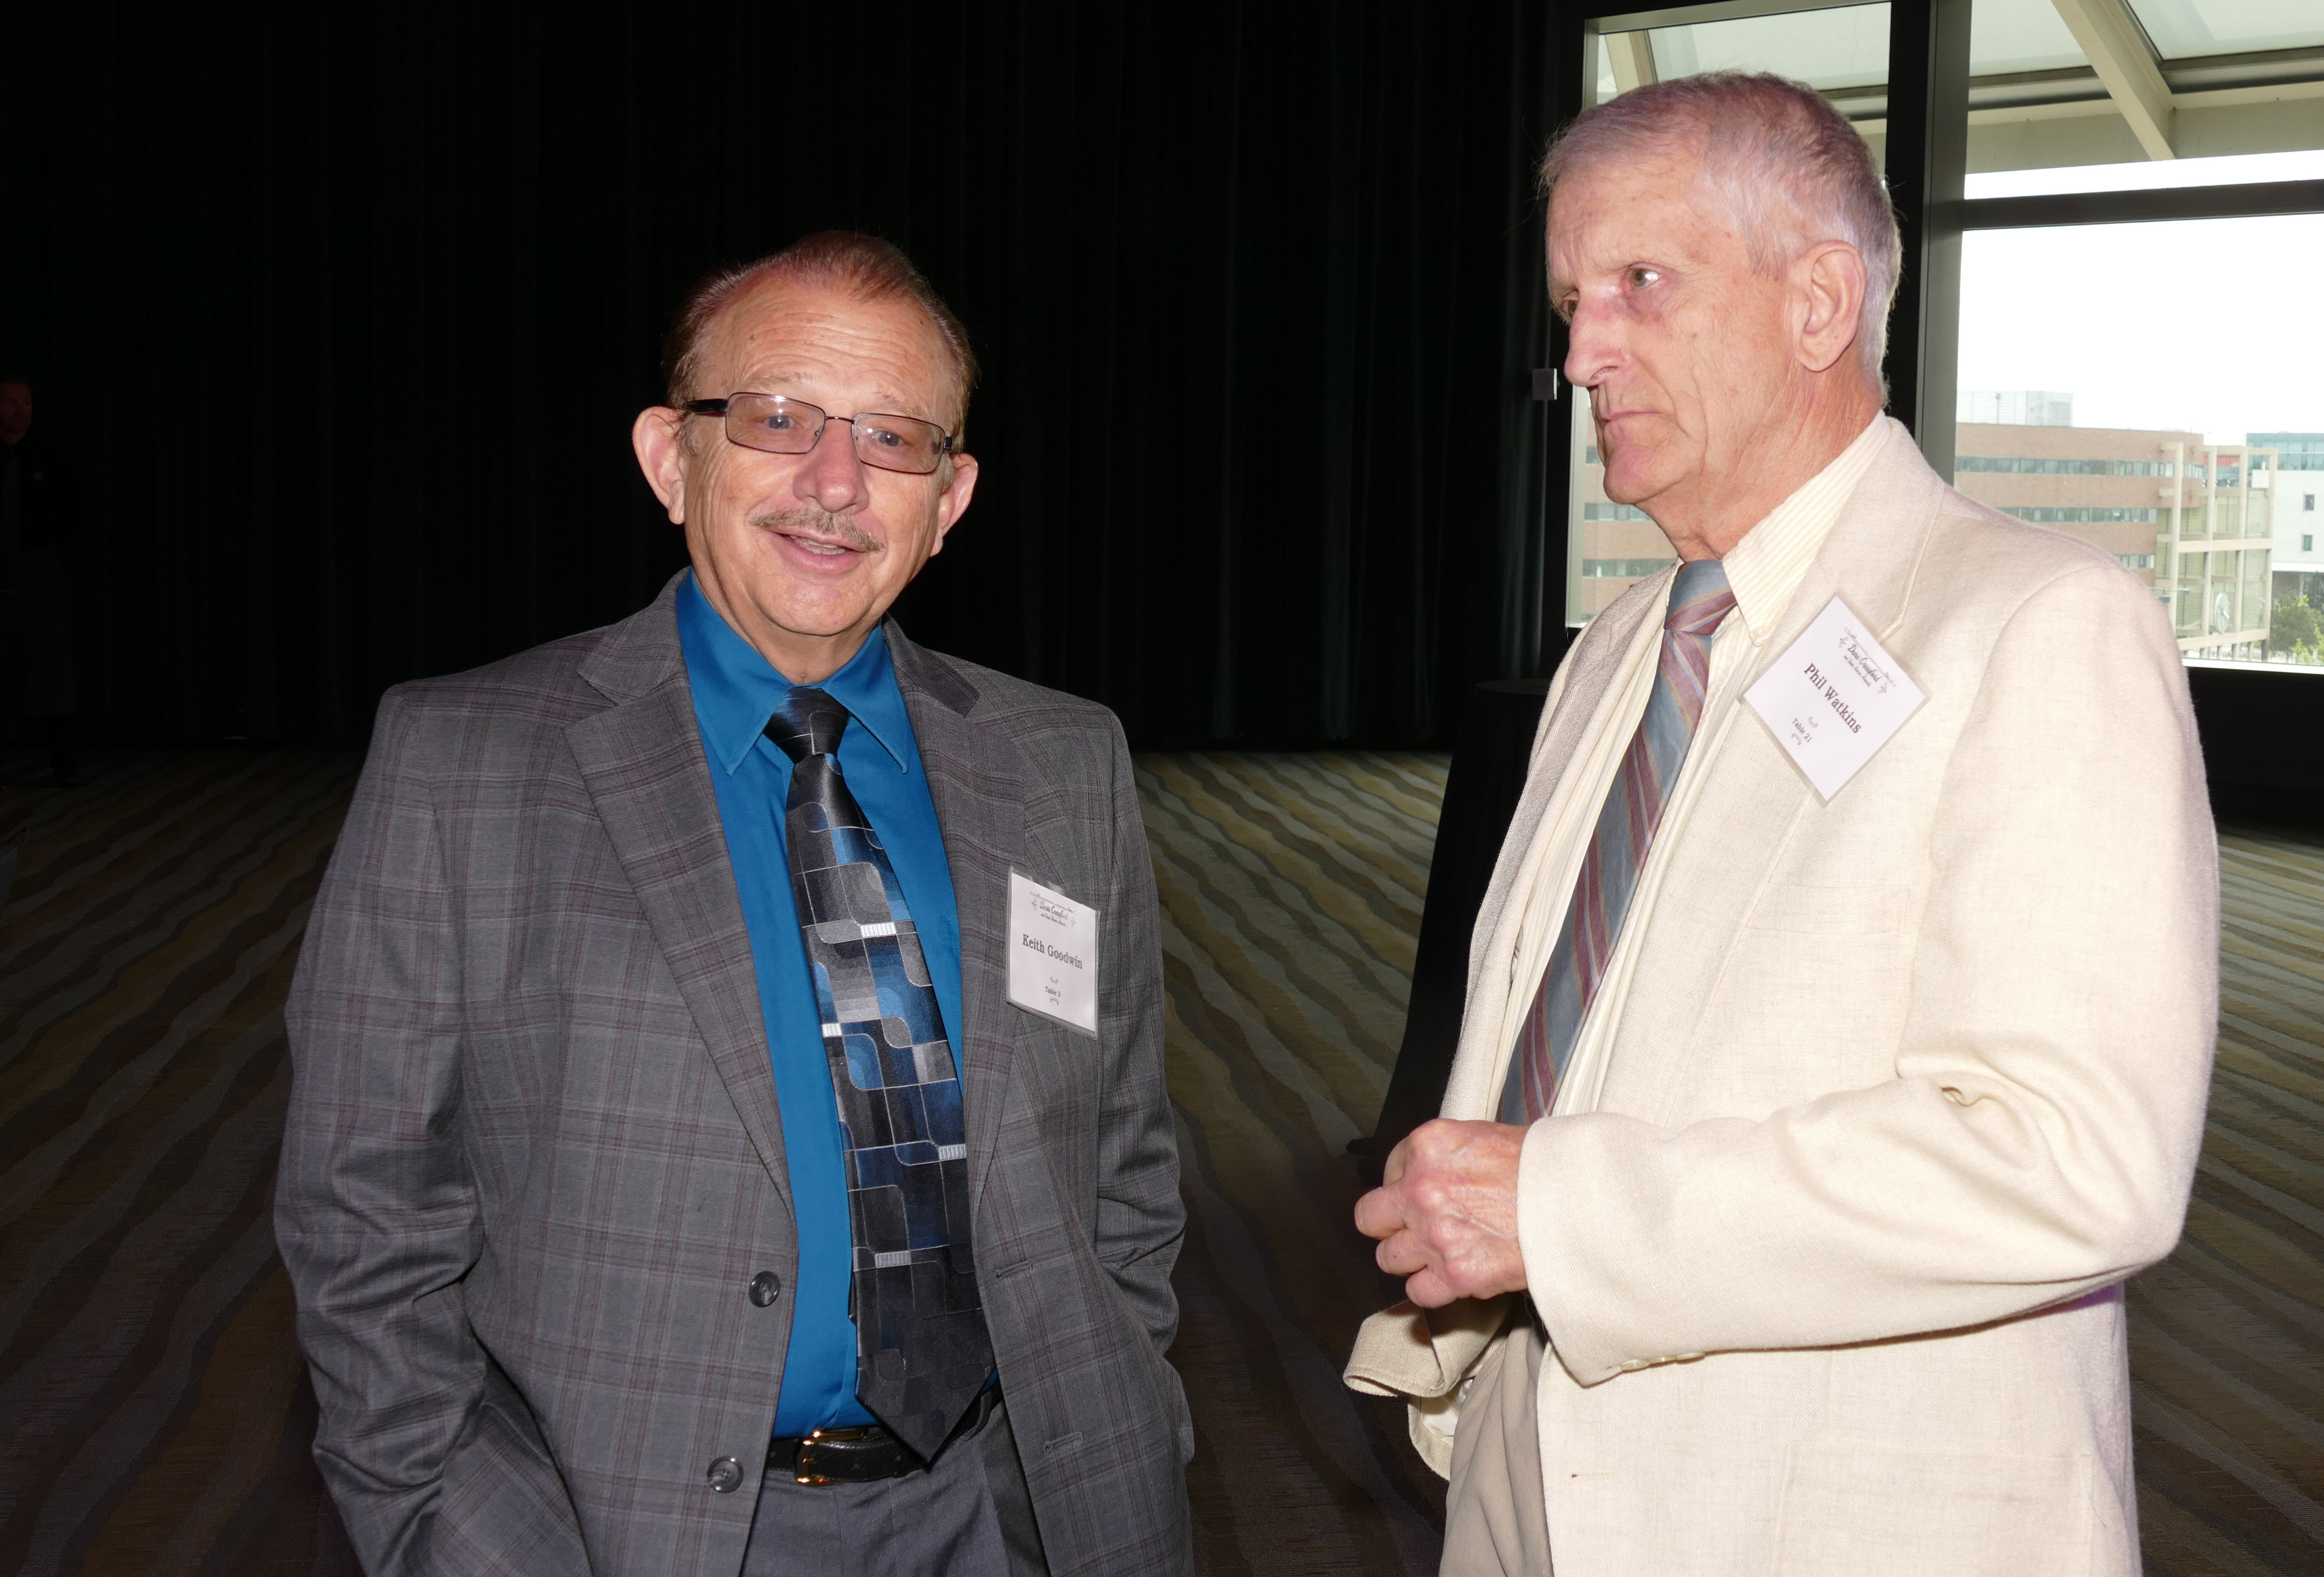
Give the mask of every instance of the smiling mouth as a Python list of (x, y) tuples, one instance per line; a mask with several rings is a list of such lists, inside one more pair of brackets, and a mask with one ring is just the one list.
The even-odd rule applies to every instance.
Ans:
[(776, 513), (753, 517), (752, 525), (780, 536), (815, 556), (836, 559), (851, 553), (873, 553), (883, 550), (883, 544), (842, 516), (821, 511), (798, 510)]

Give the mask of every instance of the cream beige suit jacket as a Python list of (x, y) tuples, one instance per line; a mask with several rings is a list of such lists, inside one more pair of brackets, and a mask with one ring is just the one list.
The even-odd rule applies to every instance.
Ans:
[[(1536, 1390), (1548, 1538), (1559, 1577), (1640, 1573), (2082, 1573), (2138, 1568), (2121, 1281), (2169, 1251), (2180, 1231), (2200, 1140), (2216, 1021), (2217, 853), (2179, 651), (2155, 595), (2105, 553), (1998, 515), (1948, 488), (1895, 428), (1774, 631), (1726, 695), (1775, 663), (1834, 594), (1844, 598), (1928, 694), (1925, 707), (1826, 805), (1748, 709), (1729, 727), (1670, 853), (1591, 1110), (1559, 1109), (1528, 1135), (1521, 1174), (1521, 1234), (1531, 1292), (1554, 1349)], [(1476, 928), (1468, 1008), (1446, 1115), (1489, 1117), (1509, 1053), (1499, 1028), (1533, 981), (1512, 979), (1527, 843), (1572, 791), (1561, 769), (1603, 717), (1623, 652), (1665, 600), (1661, 577), (1607, 609), (1576, 645), (1545, 708), (1529, 782)], [(1350, 1374), (1368, 1388), (1450, 1393), (1482, 1348), (1490, 1315), (1460, 1304), (1424, 1323), (1407, 1309), (1369, 1322)], [(1454, 1392), (1416, 1410), (1416, 1437), (1442, 1467)]]

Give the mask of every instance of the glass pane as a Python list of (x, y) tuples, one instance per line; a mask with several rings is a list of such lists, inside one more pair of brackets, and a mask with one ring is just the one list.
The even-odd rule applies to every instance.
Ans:
[(1717, 70), (1771, 70), (1823, 89), (1884, 84), (1887, 76), (1889, 5), (1880, 4), (1657, 29), (1651, 32), (1655, 69), (1663, 79)]
[(1583, 625), (1639, 580), (1651, 575), (1676, 557), (1662, 532), (1642, 510), (1607, 499), (1587, 391), (1578, 391), (1572, 443), (1577, 499), (1569, 533), (1568, 622)]
[(2301, 180), (2324, 179), (2324, 149), (2285, 153), (2120, 164), (1969, 173), (1965, 183), (1965, 196), (1975, 198), (2190, 187)]
[(2324, 7), (2315, 0), (2129, 0), (2161, 56), (2168, 59), (2299, 47), (2324, 43)]
[[(2297, 177), (2290, 175), (2244, 175), (2190, 168), (2179, 176), (2148, 181), (2136, 172), (2147, 167), (2200, 167), (2230, 159), (2324, 148), (2324, 60), (2295, 53), (2267, 58), (2264, 51), (2324, 40), (2324, 0), (2137, 0), (2150, 30), (2166, 14), (2175, 19), (2154, 37), (2227, 39), (2230, 12), (2252, 23), (2243, 8), (2282, 5), (2281, 20), (2297, 15), (2298, 26), (2265, 34), (2255, 23), (2239, 42), (2208, 43), (2191, 52), (2163, 50), (2161, 63), (2172, 97), (2162, 134), (2172, 156), (2158, 161), (2109, 94), (2049, 0), (1973, 0), (1969, 160), (1973, 195), (1980, 172), (2103, 171), (2105, 175), (2057, 174), (2011, 188), (2024, 194)], [(2220, 49), (2263, 52), (2258, 60), (2206, 61)], [(2215, 31), (2202, 33), (2206, 15)]]
[(1974, 232), (1963, 237), (1956, 487), (2006, 514), (2092, 542), (2142, 576), (2170, 611), (2183, 651), (2191, 660), (2324, 663), (2315, 635), (2324, 606), (2324, 558), (2315, 549), (2319, 517), (2311, 501), (2324, 492), (2324, 385), (2312, 371), (2324, 362), (2324, 318), (2274, 313), (2264, 333), (2215, 323), (2174, 344), (2155, 339), (2158, 282), (2214, 278), (2227, 259), (2238, 267), (2292, 269), (2324, 247), (2324, 215)]
[(2050, 0), (1975, 0), (1972, 9), (1971, 39), (1971, 74), (1973, 78), (2087, 65), (2086, 58)]
[(1606, 36), (1597, 35), (1591, 40), (1595, 57), (1592, 73), (1592, 88), (1586, 100), (1592, 105), (1607, 102), (1618, 94), (1618, 88), (1616, 81), (1609, 43)]

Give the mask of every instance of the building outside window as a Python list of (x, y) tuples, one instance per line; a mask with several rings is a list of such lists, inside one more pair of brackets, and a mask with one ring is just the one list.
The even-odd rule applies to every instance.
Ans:
[[(2267, 636), (2269, 541), (2266, 491), (2242, 483), (2265, 475), (2249, 462), (2268, 451), (2208, 444), (2200, 431), (2075, 426), (2070, 394), (1964, 390), (1959, 397), (1954, 484), (1961, 492), (2005, 514), (2091, 542), (2142, 577), (2172, 611), (2183, 651), (2218, 656), (2255, 656)], [(2000, 422), (1972, 419), (1998, 413)]]
[(2317, 496), (2324, 488), (2324, 431), (2257, 431), (2248, 434), (2251, 443), (2270, 445), (2277, 453), (2275, 485), (2278, 501), (2272, 560), (2272, 608), (2284, 627), (2272, 643), (2276, 661), (2324, 663), (2324, 554), (2318, 552), (2315, 522)]
[(2247, 442), (2273, 449), (2277, 456), (2273, 483), (2278, 499), (2272, 554), (2276, 601), (2307, 595), (2310, 580), (2324, 579), (2324, 557), (2317, 554), (2314, 516), (2319, 491), (2324, 491), (2324, 432), (2255, 431), (2247, 434)]

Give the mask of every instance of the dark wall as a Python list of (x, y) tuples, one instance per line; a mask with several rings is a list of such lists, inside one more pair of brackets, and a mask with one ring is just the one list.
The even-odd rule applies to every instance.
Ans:
[(2324, 674), (2294, 667), (2222, 664), (2190, 666), (2188, 677), (2214, 809), (2224, 817), (2324, 826)]
[(940, 647), (1110, 702), (1141, 742), (1447, 739), (1471, 682), (1539, 669), (1542, 565), (1539, 497), (1529, 384), (1544, 333), (1530, 166), (1545, 141), (1543, 7), (1516, 0), (1420, 6), (1341, 1), (1195, 9), (1028, 3), (661, 10), (617, 19), (541, 7), (318, 7), (260, 22), (196, 8), (24, 7), (0, 62), (11, 155), (1, 179), (0, 355), (40, 377), (37, 431), (69, 448), (87, 480), (79, 565), (89, 728), (103, 737), (358, 737), (384, 684), (475, 664), (640, 607), (683, 556), (628, 457), (629, 421), (655, 397), (659, 332), (692, 277), (827, 225), (866, 227), (902, 243), (965, 317), (990, 372), (968, 429), (984, 468), (975, 507), (901, 608), (915, 635)]

